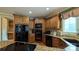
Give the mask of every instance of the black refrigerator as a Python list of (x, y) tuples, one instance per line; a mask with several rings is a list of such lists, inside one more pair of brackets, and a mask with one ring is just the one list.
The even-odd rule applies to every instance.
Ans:
[(24, 42), (28, 42), (28, 32), (29, 30), (28, 25), (18, 24), (16, 24), (15, 27), (15, 40), (17, 41)]

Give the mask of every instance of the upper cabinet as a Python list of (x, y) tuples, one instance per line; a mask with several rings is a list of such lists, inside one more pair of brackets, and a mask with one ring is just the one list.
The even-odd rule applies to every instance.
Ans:
[(60, 19), (58, 15), (53, 17), (50, 19), (50, 28), (53, 29), (59, 29), (60, 27)]
[(23, 24), (29, 24), (29, 17), (23, 16), (22, 19)]
[(14, 23), (16, 24), (20, 24), (22, 22), (22, 18), (19, 16), (14, 15)]
[(17, 24), (29, 24), (29, 17), (25, 16), (20, 16), (14, 15), (14, 23)]
[(50, 21), (50, 19), (46, 20), (45, 21), (45, 26), (46, 30), (50, 29), (50, 24), (51, 26)]
[(29, 24), (30, 29), (34, 29), (35, 24), (35, 20), (31, 20), (30, 19)]
[(59, 15), (57, 15), (51, 18), (52, 19), (45, 20), (45, 26), (46, 30), (55, 29), (60, 29), (60, 20)]

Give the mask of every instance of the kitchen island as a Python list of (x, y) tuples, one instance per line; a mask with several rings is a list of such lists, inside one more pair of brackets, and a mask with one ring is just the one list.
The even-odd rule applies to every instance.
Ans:
[[(22, 42), (18, 42), (20, 41), (15, 42), (10, 40), (6, 41), (1, 41), (0, 44), (0, 51), (64, 51), (64, 49), (56, 48), (52, 47), (48, 47), (44, 45), (42, 45), (39, 43), (34, 43)], [(24, 44), (19, 44), (22, 43)]]
[[(79, 41), (78, 41), (78, 38), (73, 38), (73, 37), (66, 37), (66, 36), (56, 36), (51, 34), (45, 34), (45, 36), (49, 36), (49, 37), (52, 37), (52, 47), (63, 48), (64, 50), (66, 50), (66, 51), (79, 51), (79, 44), (78, 44)], [(63, 42), (61, 43), (61, 41)], [(50, 40), (50, 39), (49, 39)], [(74, 41), (73, 41), (74, 40)], [(72, 41), (72, 42), (71, 42)], [(63, 44), (62, 43), (63, 43)], [(75, 44), (74, 44), (75, 43)]]

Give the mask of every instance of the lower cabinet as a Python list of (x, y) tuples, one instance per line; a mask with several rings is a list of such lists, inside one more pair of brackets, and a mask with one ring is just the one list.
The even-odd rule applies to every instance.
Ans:
[(53, 48), (54, 47), (60, 48), (64, 48), (68, 45), (66, 43), (59, 38), (55, 37), (52, 37), (53, 42), (52, 43)]
[(46, 46), (51, 47), (52, 47), (52, 37), (47, 35), (46, 36)]
[(51, 47), (62, 48), (64, 48), (68, 45), (66, 43), (59, 38), (55, 37), (49, 36), (46, 35), (46, 39), (45, 42), (46, 46)]
[(29, 36), (29, 41), (30, 43), (34, 43), (35, 41), (35, 35), (31, 33)]
[(61, 40), (60, 41), (60, 48), (64, 48), (68, 46), (66, 43)]
[(60, 39), (56, 38), (57, 37), (52, 37), (53, 42), (52, 40), (52, 46), (55, 47), (59, 47)]

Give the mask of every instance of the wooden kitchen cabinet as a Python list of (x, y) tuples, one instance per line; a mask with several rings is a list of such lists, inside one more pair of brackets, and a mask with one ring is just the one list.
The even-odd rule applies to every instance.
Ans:
[(14, 40), (14, 36), (13, 38), (14, 33), (13, 30), (14, 32), (13, 27), (14, 29), (13, 24), (13, 20), (8, 20), (8, 39), (10, 40)]
[(29, 32), (29, 42), (31, 43), (35, 42), (35, 33), (33, 33), (34, 28), (35, 24), (35, 20), (30, 20), (29, 23), (29, 29), (30, 27)]
[(29, 18), (30, 17), (24, 16), (22, 18), (22, 23), (25, 24), (29, 25)]
[(46, 35), (46, 39), (45, 42), (46, 46), (51, 47), (52, 47), (52, 36), (50, 36)]
[(45, 42), (43, 42), (47, 45), (46, 46), (51, 47), (62, 48), (63, 49), (68, 46), (67, 45), (67, 44), (59, 38), (47, 35), (45, 35)]
[(53, 17), (52, 18), (45, 21), (46, 30), (47, 29), (55, 29), (53, 30), (57, 29), (60, 29), (60, 22), (61, 18), (60, 20), (59, 15), (57, 15)]
[(51, 18), (50, 21), (50, 28), (53, 28), (53, 18)]
[(46, 30), (50, 29), (50, 19), (46, 20), (45, 21), (45, 26)]
[(30, 20), (29, 23), (29, 27), (30, 29), (34, 29), (35, 25), (35, 20)]
[(55, 37), (52, 37), (52, 46), (55, 47), (59, 47), (60, 41), (61, 40)]
[(60, 47), (59, 45), (60, 48), (64, 48), (68, 46), (65, 42), (60, 39), (60, 45), (59, 43)]
[(28, 26), (29, 22), (29, 17), (25, 16), (20, 16), (14, 15), (14, 24), (27, 24)]
[(29, 41), (30, 43), (34, 43), (35, 41), (35, 34), (30, 34), (29, 37)]
[(23, 19), (19, 16), (14, 15), (14, 24), (21, 24), (22, 20)]
[(67, 47), (67, 44), (59, 38), (55, 37), (53, 37), (52, 40), (52, 46), (55, 47), (59, 48), (63, 48)]

